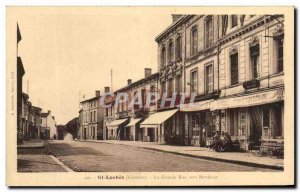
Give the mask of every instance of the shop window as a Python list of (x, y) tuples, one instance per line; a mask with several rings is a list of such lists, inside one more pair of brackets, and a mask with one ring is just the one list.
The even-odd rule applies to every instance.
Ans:
[(198, 73), (197, 69), (192, 71), (191, 72), (191, 78), (190, 87), (191, 93), (195, 92), (197, 95), (198, 91)]
[(235, 53), (230, 56), (231, 68), (230, 70), (231, 74), (231, 85), (232, 85), (238, 84), (238, 77), (239, 79), (238, 72), (238, 53)]
[(236, 15), (232, 15), (231, 18), (231, 28), (233, 28), (237, 26), (238, 24), (238, 16)]
[(284, 40), (283, 35), (282, 35), (275, 37), (276, 50), (275, 54), (276, 62), (275, 60), (276, 66), (275, 72), (279, 73), (283, 71), (283, 42)]
[(270, 124), (270, 110), (266, 108), (262, 110), (263, 120), (263, 136), (268, 137), (271, 135)]
[(195, 55), (193, 54), (197, 53), (198, 49), (198, 33), (197, 26), (194, 26), (191, 30), (191, 41), (190, 39), (191, 43), (190, 42), (191, 46), (191, 55)]
[(239, 114), (239, 135), (241, 136), (245, 136), (246, 134), (246, 113), (245, 109), (240, 109)]
[(211, 16), (208, 16), (205, 21), (205, 48), (208, 48), (212, 46), (213, 44), (213, 21)]
[(259, 50), (260, 52), (259, 44), (257, 44), (251, 47), (250, 48), (250, 61), (251, 65), (250, 69), (251, 71), (251, 75), (252, 79), (256, 79), (256, 78), (260, 77), (260, 73), (259, 56)]
[(176, 42), (175, 47), (176, 45), (175, 50), (176, 50), (175, 54), (176, 60), (181, 58), (181, 46), (182, 48), (181, 41), (181, 37), (180, 36), (176, 38)]
[(282, 125), (283, 112), (282, 114), (283, 105), (282, 103), (278, 103), (274, 105), (274, 137), (277, 138), (282, 138), (283, 134), (283, 129), (282, 131), (283, 125)]
[(209, 65), (207, 65), (205, 71), (205, 82), (206, 86), (205, 91), (207, 93), (212, 93), (213, 91), (213, 69), (211, 64)]

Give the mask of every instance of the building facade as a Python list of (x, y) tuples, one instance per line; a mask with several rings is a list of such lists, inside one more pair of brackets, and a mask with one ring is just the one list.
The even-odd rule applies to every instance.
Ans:
[[(157, 107), (155, 99), (147, 106), (146, 100), (148, 95), (157, 93), (158, 87), (158, 73), (152, 74), (151, 68), (145, 68), (145, 76), (143, 79), (133, 82), (129, 78), (126, 86), (114, 92), (115, 98), (110, 101), (111, 107), (107, 109), (107, 119), (114, 119), (110, 123), (106, 124), (107, 130), (107, 138), (112, 139), (140, 141), (152, 141), (156, 140), (153, 130), (148, 131), (148, 128), (140, 126), (140, 123), (148, 116), (155, 111)], [(123, 98), (122, 93), (126, 93), (128, 97), (127, 99)], [(115, 112), (115, 116), (111, 115), (113, 110)]]
[(97, 90), (95, 93), (95, 97), (85, 100), (80, 102), (82, 111), (80, 111), (80, 115), (81, 119), (80, 121), (79, 136), (82, 140), (103, 140), (104, 136), (103, 126), (104, 120), (104, 108), (100, 106), (100, 100), (101, 96), (100, 95), (100, 91)]
[(47, 110), (49, 111), (45, 113), (41, 113), (41, 138), (44, 139), (57, 139), (57, 128), (56, 124), (55, 117), (52, 115), (50, 110)]
[(219, 59), (220, 63), (219, 73), (220, 85), (220, 97), (213, 105), (211, 109), (220, 115), (220, 130), (227, 132), (235, 139), (241, 143), (241, 147), (247, 150), (266, 141), (275, 142), (283, 139), (284, 127), (284, 64), (283, 50), (284, 44), (284, 20), (283, 16), (277, 15), (230, 15), (221, 17), (221, 24), (222, 34), (218, 41), (220, 48), (220, 55)]

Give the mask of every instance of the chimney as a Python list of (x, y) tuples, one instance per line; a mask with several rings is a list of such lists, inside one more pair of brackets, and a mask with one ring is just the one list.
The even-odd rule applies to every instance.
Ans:
[(51, 110), (48, 110), (48, 114), (51, 114)]
[(152, 69), (150, 68), (145, 68), (145, 78), (149, 77), (151, 74)]
[(132, 81), (132, 79), (128, 79), (127, 82), (128, 85), (131, 85)]
[(179, 20), (182, 16), (181, 14), (172, 14), (172, 23), (173, 23)]
[(100, 96), (100, 91), (98, 90), (95, 91), (95, 96), (98, 97)]
[(110, 91), (110, 87), (104, 87), (105, 93), (109, 93)]

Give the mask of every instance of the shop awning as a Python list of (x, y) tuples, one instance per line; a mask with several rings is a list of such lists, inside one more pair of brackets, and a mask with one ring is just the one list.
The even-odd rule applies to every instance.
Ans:
[(161, 124), (175, 114), (178, 110), (179, 109), (174, 109), (172, 110), (171, 110), (160, 112), (155, 113), (150, 115), (145, 121), (141, 123), (141, 127), (143, 127), (151, 125), (159, 125)]
[(113, 127), (118, 126), (126, 121), (128, 119), (118, 119), (113, 121), (106, 126), (110, 127)]
[(259, 105), (277, 102), (283, 100), (284, 98), (284, 92), (283, 88), (280, 89), (270, 90), (252, 94), (236, 97), (226, 99), (222, 99), (216, 100), (211, 103), (211, 110), (216, 110), (220, 109), (233, 108), (246, 107)]
[(211, 104), (213, 100), (214, 99), (209, 99), (211, 100), (207, 100), (193, 103), (188, 103), (181, 105), (180, 106), (180, 111), (187, 112), (192, 112), (197, 111), (206, 110), (211, 108)]
[(142, 118), (136, 118), (138, 119), (130, 118), (130, 122), (125, 126), (127, 127), (132, 126), (136, 126), (134, 125), (142, 120)]

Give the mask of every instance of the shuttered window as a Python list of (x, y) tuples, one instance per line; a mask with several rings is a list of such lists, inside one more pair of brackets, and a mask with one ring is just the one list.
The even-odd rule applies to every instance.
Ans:
[(239, 79), (238, 74), (238, 53), (235, 53), (230, 56), (231, 68), (230, 73), (231, 71), (231, 85), (239, 84), (238, 83), (238, 77)]
[(212, 93), (213, 91), (213, 72), (212, 65), (208, 65), (207, 67), (206, 65), (206, 71), (205, 69), (206, 75), (206, 87), (205, 92), (208, 93)]

